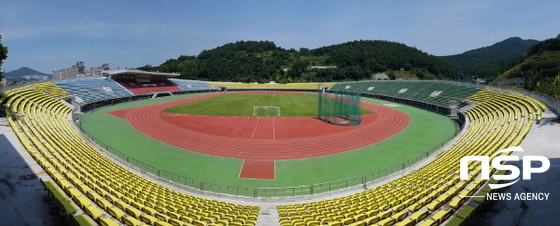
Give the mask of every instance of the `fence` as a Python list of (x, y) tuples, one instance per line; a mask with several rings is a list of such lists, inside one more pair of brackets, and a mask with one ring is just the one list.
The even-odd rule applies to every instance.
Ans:
[(303, 186), (267, 188), (261, 187), (250, 187), (236, 186), (213, 183), (191, 178), (156, 168), (127, 155), (106, 144), (82, 129), (78, 122), (78, 126), (83, 134), (102, 148), (124, 161), (144, 171), (164, 179), (193, 188), (205, 191), (235, 195), (239, 196), (260, 197), (277, 197), (288, 196), (309, 195), (332, 191), (347, 188), (376, 180), (402, 170), (412, 165), (429, 156), (441, 148), (458, 134), (463, 128), (458, 128), (454, 134), (437, 145), (422, 153), (414, 157), (387, 168), (366, 174), (333, 181)]
[(336, 90), (331, 93), (327, 94), (324, 89), (320, 89), (318, 95), (318, 118), (329, 123), (341, 126), (353, 126), (361, 124), (361, 108), (360, 95), (355, 92), (349, 92), (341, 90)]

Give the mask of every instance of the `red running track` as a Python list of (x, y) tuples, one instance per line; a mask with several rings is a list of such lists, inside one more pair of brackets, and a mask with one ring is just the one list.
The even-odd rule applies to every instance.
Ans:
[(336, 126), (311, 117), (279, 117), (275, 118), (261, 117), (227, 117), (183, 115), (163, 112), (167, 108), (216, 96), (223, 93), (216, 93), (207, 95), (154, 105), (107, 112), (111, 114), (128, 120), (133, 127), (147, 135), (159, 141), (181, 148), (209, 155), (241, 159), (245, 160), (240, 173), (240, 178), (269, 179), (275, 179), (275, 160), (282, 160), (310, 158), (340, 153), (371, 145), (395, 135), (406, 127), (411, 119), (404, 113), (394, 109), (362, 102), (362, 107), (372, 110), (376, 114), (368, 115), (363, 115), (363, 122), (357, 126)]
[[(259, 139), (273, 139), (294, 138), (309, 137), (341, 132), (353, 129), (352, 127), (342, 126), (335, 126), (316, 119), (313, 117), (227, 117), (219, 116), (191, 115), (162, 112), (161, 117), (170, 124), (176, 125), (189, 130), (198, 131), (209, 134), (232, 137)], [(362, 123), (371, 123), (377, 116), (377, 114), (362, 115)]]

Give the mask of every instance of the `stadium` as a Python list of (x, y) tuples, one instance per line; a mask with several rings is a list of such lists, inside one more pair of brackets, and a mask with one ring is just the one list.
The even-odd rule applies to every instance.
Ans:
[(2, 142), (9, 142), (32, 169), (33, 180), (54, 209), (75, 225), (197, 225), (280, 225), (284, 226), (343, 225), (467, 225), (476, 213), (488, 205), (487, 194), (504, 190), (492, 189), (491, 185), (507, 183), (492, 177), (485, 179), (484, 175), (508, 175), (508, 168), (498, 164), (484, 165), (482, 160), (466, 162), (468, 175), (463, 179), (463, 156), (483, 156), (492, 159), (515, 156), (514, 147), (523, 146), (530, 132), (542, 126), (559, 108), (557, 100), (523, 91), (445, 81), (354, 81), (350, 82), (269, 84), (218, 82), (175, 79), (176, 74), (123, 70), (104, 72), (102, 77), (70, 79), (3, 88), (0, 100), (10, 132), (14, 134), (15, 141), (3, 136)]

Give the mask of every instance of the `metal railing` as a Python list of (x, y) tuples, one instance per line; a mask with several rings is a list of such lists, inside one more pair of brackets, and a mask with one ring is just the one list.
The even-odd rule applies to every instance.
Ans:
[(83, 129), (78, 122), (78, 126), (84, 135), (108, 152), (137, 168), (166, 180), (204, 191), (242, 196), (257, 197), (278, 197), (289, 196), (310, 195), (343, 189), (358, 185), (367, 183), (384, 177), (404, 169), (431, 155), (442, 147), (455, 137), (463, 128), (458, 128), (453, 135), (426, 151), (409, 159), (384, 169), (362, 175), (359, 175), (338, 180), (302, 186), (282, 187), (250, 187), (230, 185), (208, 182), (180, 175), (157, 168), (125, 154), (110, 146)]

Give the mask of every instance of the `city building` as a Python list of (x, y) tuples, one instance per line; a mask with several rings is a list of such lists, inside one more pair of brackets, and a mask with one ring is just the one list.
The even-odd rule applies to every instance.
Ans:
[(61, 69), (54, 69), (52, 73), (53, 77), (53, 79), (57, 80), (62, 79), (71, 79), (75, 78), (94, 77), (101, 77), (101, 72), (104, 70), (110, 70), (110, 69), (107, 63), (97, 66), (91, 68), (86, 70), (83, 61), (79, 61), (75, 64), (70, 67)]

